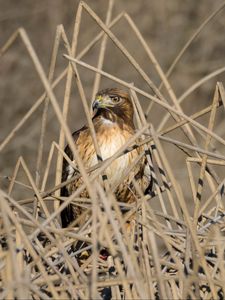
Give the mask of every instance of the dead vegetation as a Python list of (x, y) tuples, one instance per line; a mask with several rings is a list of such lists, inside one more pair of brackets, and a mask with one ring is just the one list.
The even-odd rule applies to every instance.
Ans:
[[(215, 89), (208, 97), (209, 105), (188, 115), (182, 108), (183, 101), (195, 90), (212, 78), (225, 71), (223, 66), (197, 81), (178, 98), (169, 82), (170, 75), (183, 54), (208, 23), (212, 21), (225, 6), (225, 2), (213, 12), (197, 30), (181, 51), (165, 74), (156, 57), (131, 18), (125, 11), (112, 19), (113, 0), (109, 0), (105, 24), (86, 3), (82, 2), (78, 6), (71, 43), (62, 25), (57, 26), (48, 75), (46, 73), (25, 30), (20, 27), (1, 48), (0, 53), (2, 60), (17, 39), (21, 40), (31, 60), (45, 91), (34, 103), (23, 117), (1, 142), (0, 151), (4, 150), (20, 133), (22, 128), (38, 108), (43, 108), (35, 176), (31, 172), (28, 162), (20, 155), (10, 177), (7, 190), (0, 189), (1, 235), (0, 270), (1, 278), (0, 286), (1, 298), (34, 299), (54, 298), (59, 299), (111, 299), (211, 299), (224, 298), (224, 280), (225, 276), (224, 253), (224, 167), (225, 163), (223, 129), (217, 133), (218, 114), (224, 118), (225, 98), (224, 88), (222, 82), (217, 82)], [(71, 132), (67, 124), (72, 86), (75, 82), (89, 125), (91, 118), (85, 92), (85, 86), (80, 77), (81, 67), (95, 74), (92, 95), (97, 92), (103, 79), (107, 78), (112, 86), (117, 85), (127, 88), (130, 92), (134, 104), (137, 129), (136, 135), (111, 158), (96, 165), (95, 170), (85, 170), (71, 138)], [(135, 182), (133, 182), (138, 194), (136, 203), (128, 205), (117, 202), (111, 189), (104, 190), (98, 178), (115, 158), (141, 145), (145, 145), (145, 154), (151, 153), (152, 157), (150, 161), (154, 183), (154, 189), (151, 194), (144, 196)], [(119, 23), (122, 18), (126, 21), (134, 37), (138, 39), (139, 45), (146, 53), (162, 83), (157, 87), (134, 57), (113, 32), (112, 28)], [(141, 78), (146, 89), (104, 71), (104, 65), (107, 43), (110, 39), (127, 60), (127, 64), (133, 66)], [(69, 182), (61, 182), (62, 157), (68, 159), (63, 152), (65, 142), (69, 144), (74, 154), (79, 171), (85, 182), (73, 195), (67, 198), (60, 198), (60, 188)], [(84, 12), (94, 20), (100, 31), (79, 54), (77, 48), (79, 43), (80, 25)], [(51, 108), (60, 126), (59, 139), (52, 142), (44, 169), (42, 164), (44, 144), (46, 137), (46, 122)], [(59, 217), (60, 213), (70, 203), (87, 208), (80, 219), (66, 229), (61, 229)], [(97, 66), (93, 66), (82, 60), (85, 55), (96, 43), (100, 44)], [(64, 45), (64, 57), (67, 63), (65, 70), (55, 77), (58, 53), (60, 45)], [(181, 151), (184, 158), (183, 169), (185, 178), (181, 181), (174, 171), (174, 161)], [(64, 107), (60, 107), (54, 89), (65, 79)], [(161, 107), (160, 122), (158, 127), (147, 121), (155, 106)], [(82, 198), (78, 195), (87, 188), (91, 199)], [(143, 111), (139, 98), (147, 100), (147, 109)], [(22, 187), (25, 197), (17, 197), (17, 192)], [(49, 175), (51, 170), (55, 170), (55, 183)], [(173, 155), (168, 155), (168, 149), (173, 144)], [(102, 250), (107, 252), (106, 260), (102, 254)], [(59, 206), (59, 200), (63, 200), (63, 204)], [(138, 137), (142, 142), (136, 143)], [(129, 171), (135, 166), (129, 166)]]

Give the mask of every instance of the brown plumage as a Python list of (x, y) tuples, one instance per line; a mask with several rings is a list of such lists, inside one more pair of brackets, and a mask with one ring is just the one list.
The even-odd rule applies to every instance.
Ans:
[[(109, 158), (118, 150), (134, 135), (135, 131), (133, 120), (133, 106), (128, 93), (119, 89), (113, 88), (100, 91), (96, 96), (92, 104), (94, 115), (92, 119), (96, 134), (97, 140), (103, 160)], [(136, 200), (135, 192), (131, 182), (135, 177), (143, 192), (150, 189), (151, 182), (150, 170), (145, 158), (143, 158), (140, 163), (136, 165), (123, 182), (120, 185), (120, 180), (123, 176), (127, 168), (143, 149), (138, 148), (114, 160), (110, 166), (106, 170), (106, 174), (112, 187), (118, 185), (115, 192), (115, 195), (118, 201), (131, 203)], [(85, 166), (88, 169), (97, 163), (97, 157), (89, 128), (86, 126), (73, 133), (74, 141)], [(62, 226), (66, 227), (81, 213), (81, 209), (70, 205), (61, 213)], [(79, 178), (61, 190), (61, 196), (70, 196), (82, 183), (82, 178)], [(75, 175), (74, 169), (64, 159), (63, 166), (62, 181), (65, 181)], [(73, 160), (72, 152), (68, 146), (65, 149), (66, 154)], [(81, 197), (88, 197), (86, 189), (81, 195)]]

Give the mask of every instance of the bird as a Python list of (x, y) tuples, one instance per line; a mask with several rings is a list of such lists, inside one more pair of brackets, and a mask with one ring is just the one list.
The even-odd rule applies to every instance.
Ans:
[[(92, 109), (93, 115), (92, 120), (96, 134), (97, 141), (103, 161), (111, 157), (116, 152), (135, 134), (134, 115), (134, 108), (128, 92), (119, 88), (108, 88), (98, 92), (92, 102)], [(128, 152), (114, 160), (105, 170), (106, 175), (111, 186), (116, 186), (115, 195), (117, 201), (128, 203), (133, 203), (137, 197), (132, 182), (133, 178), (137, 181), (144, 195), (152, 189), (152, 183), (151, 172), (145, 156), (138, 162), (129, 174), (125, 177), (124, 181), (120, 183), (121, 179), (124, 178), (125, 172), (128, 167), (140, 154), (145, 149), (140, 147)], [(91, 133), (89, 127), (86, 125), (72, 134), (75, 145), (86, 169), (89, 169), (98, 163), (98, 159), (96, 153)], [(70, 223), (78, 218), (82, 211), (80, 207), (70, 204), (61, 213), (61, 222), (63, 228), (68, 227)], [(61, 197), (69, 197), (83, 182), (82, 177), (78, 178), (61, 189)], [(72, 167), (64, 157), (62, 171), (62, 182), (66, 181), (77, 174), (77, 170)], [(68, 144), (64, 151), (75, 164), (72, 152)], [(86, 190), (80, 194), (80, 197), (89, 197)]]

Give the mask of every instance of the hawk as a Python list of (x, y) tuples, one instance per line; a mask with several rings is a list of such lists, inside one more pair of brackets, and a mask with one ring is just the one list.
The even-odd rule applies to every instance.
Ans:
[[(134, 111), (132, 103), (128, 93), (120, 89), (114, 88), (109, 88), (101, 91), (97, 93), (92, 105), (94, 115), (92, 119), (96, 134), (97, 141), (99, 146), (102, 158), (104, 160), (111, 157), (116, 152), (135, 134), (135, 128), (133, 119), (134, 115)], [(143, 148), (137, 148), (121, 156), (112, 162), (110, 166), (105, 171), (108, 179), (111, 186), (116, 186), (115, 195), (118, 201), (123, 202), (131, 203), (135, 201), (136, 197), (134, 188), (132, 184), (133, 178), (137, 181), (144, 193), (151, 190), (152, 181), (150, 174), (150, 170), (145, 155), (126, 177), (125, 172), (128, 167), (140, 154)], [(98, 163), (97, 157), (90, 130), (88, 126), (84, 126), (79, 130), (73, 133), (73, 139), (86, 169), (89, 169)], [(62, 227), (66, 227), (81, 214), (82, 209), (71, 204), (62, 211), (61, 215)], [(80, 177), (61, 189), (61, 196), (65, 197), (71, 195), (82, 183), (82, 178)], [(62, 181), (66, 181), (78, 172), (64, 159), (63, 164), (62, 177)], [(68, 145), (64, 151), (73, 162), (73, 155), (71, 150)], [(86, 190), (79, 196), (84, 197), (89, 197)], [(121, 179), (125, 177), (121, 184)]]

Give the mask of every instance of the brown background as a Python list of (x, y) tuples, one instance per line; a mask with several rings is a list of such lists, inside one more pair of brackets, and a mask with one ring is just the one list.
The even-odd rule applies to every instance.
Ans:
[[(222, 2), (218, 0), (187, 0), (183, 1), (177, 0), (116, 0), (113, 11), (113, 17), (123, 10), (127, 11), (133, 19), (149, 45), (155, 54), (165, 72), (182, 47), (198, 27)], [(0, 47), (18, 27), (24, 27), (27, 32), (43, 66), (47, 73), (49, 64), (56, 26), (62, 23), (70, 39), (72, 33), (78, 0), (0, 0)], [(0, 105), (1, 110), (0, 123), (0, 142), (17, 123), (36, 100), (44, 91), (22, 42), (18, 40), (13, 46), (0, 60)], [(192, 44), (179, 63), (174, 71), (170, 81), (177, 96), (181, 95), (192, 84), (209, 73), (225, 64), (225, 11), (221, 11)], [(42, 106), (23, 127), (0, 155), (0, 176), (12, 175), (13, 167), (21, 154), (35, 177), (35, 168), (40, 131)], [(110, 41), (107, 45), (106, 57), (103, 69), (129, 82), (133, 82), (142, 89), (149, 91), (142, 79)], [(124, 19), (112, 30), (129, 50), (153, 81), (157, 86), (160, 81), (147, 56)], [(183, 105), (185, 113), (190, 114), (211, 103), (216, 81), (224, 81), (224, 75), (220, 75), (205, 84), (187, 98)], [(72, 130), (78, 129), (85, 121), (82, 106), (77, 91), (76, 85), (74, 83), (69, 116), (69, 124)], [(87, 14), (83, 13), (79, 39), (78, 52), (84, 48), (99, 31), (98, 27)], [(58, 140), (59, 127), (51, 108), (48, 119), (43, 166), (45, 166), (49, 148), (53, 140)], [(94, 76), (92, 72), (79, 68), (87, 97), (90, 100)], [(105, 21), (107, 1), (103, 0), (87, 1), (91, 8)], [(99, 43), (82, 59), (96, 67), (99, 47)], [(154, 108), (149, 117), (156, 129), (163, 114), (162, 109)], [(179, 177), (184, 176), (184, 162), (182, 157), (176, 157), (174, 169)], [(62, 56), (65, 51), (62, 46), (58, 57), (56, 76), (68, 64)], [(64, 87), (64, 82), (55, 90), (58, 101), (62, 106)], [(222, 112), (217, 121), (218, 133), (223, 135), (224, 131), (221, 122), (223, 117)], [(102, 80), (101, 88), (114, 85), (110, 81)], [(173, 159), (174, 148), (168, 146), (168, 151)], [(4, 188), (8, 185), (1, 176), (1, 184)], [(144, 108), (147, 104), (146, 99), (140, 99)]]

